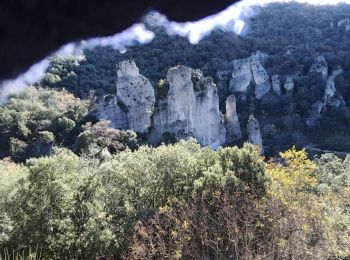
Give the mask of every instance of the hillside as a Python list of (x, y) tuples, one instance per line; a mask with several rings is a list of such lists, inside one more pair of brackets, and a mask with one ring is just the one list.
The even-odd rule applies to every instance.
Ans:
[[(348, 105), (350, 98), (350, 52), (348, 48), (350, 43), (348, 18), (350, 9), (349, 5), (325, 6), (312, 6), (292, 3), (288, 4), (274, 4), (258, 9), (258, 14), (251, 20), (249, 33), (242, 37), (229, 32), (214, 31), (197, 45), (190, 44), (187, 39), (176, 36), (168, 36), (162, 27), (150, 27), (157, 35), (151, 43), (128, 48), (127, 52), (122, 54), (110, 47), (102, 47), (86, 50), (83, 57), (54, 57), (44, 79), (41, 84), (48, 87), (63, 88), (81, 97), (88, 97), (92, 90), (98, 96), (109, 94), (116, 95), (117, 67), (119, 62), (128, 59), (134, 60), (142, 75), (148, 79), (155, 90), (155, 97), (165, 96), (160, 84), (171, 67), (182, 65), (195, 69), (201, 69), (204, 76), (213, 78), (218, 90), (220, 111), (225, 115), (225, 101), (230, 94), (238, 94), (228, 87), (234, 61), (238, 59), (246, 59), (258, 51), (268, 55), (263, 64), (272, 85), (272, 77), (278, 75), (281, 81), (285, 81), (288, 76), (292, 76), (294, 85), (292, 95), (275, 96), (271, 95), (258, 100), (249, 93), (243, 98), (237, 95), (237, 113), (242, 126), (243, 138), (232, 143), (239, 144), (248, 138), (246, 126), (249, 117), (252, 113), (259, 121), (264, 145), (271, 154), (289, 147), (293, 144), (342, 152), (350, 152), (349, 131), (350, 122)], [(317, 57), (324, 57), (329, 76), (336, 68), (342, 68), (343, 72), (333, 79), (337, 95), (343, 99), (342, 105), (329, 105), (322, 107), (317, 103), (322, 99), (326, 82), (316, 73), (309, 72)], [(323, 110), (310, 128), (306, 122), (315, 116), (313, 110)]]

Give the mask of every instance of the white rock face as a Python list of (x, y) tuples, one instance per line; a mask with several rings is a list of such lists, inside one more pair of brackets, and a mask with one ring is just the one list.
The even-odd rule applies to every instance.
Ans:
[(286, 79), (284, 86), (284, 88), (287, 92), (288, 93), (292, 93), (294, 88), (294, 82), (292, 76), (287, 76)]
[(129, 127), (128, 128), (140, 133), (145, 133), (151, 125), (151, 116), (153, 112), (155, 100), (154, 90), (147, 78), (139, 74), (139, 70), (133, 60), (127, 60), (119, 63), (118, 77), (117, 82), (117, 95), (118, 101), (123, 103), (126, 108)]
[[(174, 134), (178, 138), (184, 138), (194, 136), (201, 145), (207, 145), (215, 149), (225, 142), (225, 135), (226, 131), (224, 125), (224, 121), (219, 109), (219, 100), (216, 88), (211, 79), (203, 77), (199, 71), (195, 71), (190, 68), (183, 66), (177, 66), (169, 70), (167, 76), (167, 80), (169, 84), (169, 91), (166, 98), (159, 102), (159, 107), (153, 117), (153, 130), (150, 136), (150, 142), (156, 144), (161, 140), (162, 134), (166, 132)], [(195, 83), (192, 81), (195, 74)]]
[(321, 73), (324, 80), (326, 80), (328, 75), (328, 65), (326, 61), (324, 56), (321, 55), (321, 56), (316, 57), (315, 61), (314, 62), (310, 68), (310, 72), (312, 72)]
[(230, 89), (235, 92), (246, 92), (249, 85), (252, 80), (253, 80), (253, 76), (251, 68), (251, 63), (249, 59), (244, 59), (246, 60), (237, 60), (233, 61), (233, 63), (234, 69), (232, 73), (232, 77), (230, 81)]
[(331, 74), (327, 80), (323, 100), (324, 98), (324, 106), (328, 106), (327, 105), (331, 106), (338, 107), (345, 104), (343, 97), (338, 93), (335, 84), (335, 78), (340, 75), (341, 75), (343, 71), (342, 69), (338, 67), (339, 68), (334, 69)]
[(117, 96), (109, 97), (107, 101), (106, 98), (102, 99), (98, 104), (98, 108), (97, 117), (100, 119), (110, 120), (112, 126), (126, 130), (129, 129), (133, 130), (139, 133), (146, 133), (151, 125), (151, 116), (153, 112), (155, 100), (154, 90), (147, 78), (139, 74), (139, 70), (133, 60), (127, 60), (119, 63), (119, 68), (117, 73), (118, 77), (116, 85)]
[(253, 60), (251, 64), (251, 67), (255, 83), (255, 95), (257, 99), (260, 99), (266, 94), (270, 91), (271, 85), (269, 81), (269, 77), (265, 69), (262, 65), (259, 60)]
[(236, 106), (236, 99), (234, 95), (232, 94), (227, 98), (226, 103), (226, 112), (225, 116), (226, 122), (226, 131), (227, 129), (226, 137), (226, 141), (227, 143), (231, 143), (236, 140), (241, 139), (242, 137), (241, 129), (237, 113)]
[(122, 77), (131, 76), (138, 76), (139, 74), (139, 70), (134, 61), (132, 60), (125, 60), (121, 62), (120, 62), (118, 67), (119, 67), (117, 74), (118, 78)]
[(232, 77), (229, 84), (231, 91), (241, 93), (245, 93), (247, 90), (251, 82), (255, 82), (255, 94), (257, 99), (260, 99), (270, 91), (271, 85), (269, 81), (269, 77), (265, 69), (262, 64), (266, 59), (268, 55), (258, 52), (247, 59), (234, 60), (232, 63), (233, 67)]
[(248, 136), (248, 140), (249, 142), (258, 146), (260, 150), (260, 153), (263, 154), (264, 152), (264, 150), (262, 144), (262, 139), (260, 131), (260, 127), (258, 121), (254, 116), (250, 116), (248, 122), (247, 126)]
[(273, 75), (272, 78), (272, 84), (273, 92), (279, 96), (280, 94), (281, 96), (281, 83), (279, 79), (279, 76), (277, 75)]
[(127, 114), (118, 106), (117, 97), (113, 95), (108, 95), (101, 98), (100, 99), (97, 105), (97, 111), (96, 115), (98, 119), (111, 121), (110, 127), (126, 130), (129, 129)]

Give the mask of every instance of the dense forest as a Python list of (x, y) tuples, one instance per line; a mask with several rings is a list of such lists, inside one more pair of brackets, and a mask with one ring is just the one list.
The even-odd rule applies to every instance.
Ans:
[[(124, 54), (110, 47), (98, 47), (85, 50), (82, 56), (54, 56), (50, 58), (50, 65), (42, 80), (18, 94), (11, 94), (5, 103), (0, 106), (0, 259), (350, 259), (350, 110), (350, 29), (337, 23), (350, 18), (350, 5), (313, 6), (294, 3), (282, 4), (275, 3), (262, 8), (254, 7), (257, 14), (250, 21), (247, 35), (237, 35), (231, 32), (215, 30), (196, 45), (192, 45), (186, 38), (168, 35), (162, 26), (153, 26), (144, 18), (147, 28), (155, 32), (155, 38), (149, 44), (130, 46)], [(295, 75), (293, 94), (277, 96), (271, 93), (258, 100), (248, 94), (248, 98), (237, 96), (237, 111), (240, 120), (247, 121), (253, 114), (259, 121), (266, 153), (262, 155), (256, 146), (247, 142), (247, 129), (242, 128), (242, 139), (215, 150), (201, 146), (193, 137), (186, 140), (167, 139), (160, 146), (150, 146), (146, 135), (130, 130), (112, 128), (111, 122), (96, 118), (96, 104), (100, 97), (116, 94), (117, 63), (128, 58), (134, 60), (143, 75), (149, 79), (158, 102), (166, 94), (165, 79), (168, 69), (177, 65), (198, 68), (216, 83), (221, 112), (225, 113), (225, 100), (232, 93), (218, 72), (232, 70), (232, 60), (249, 58), (256, 50), (268, 54), (264, 66), (270, 75)], [(337, 107), (327, 107), (315, 128), (308, 127), (305, 122), (312, 104), (322, 96), (322, 83), (318, 75), (310, 73), (310, 68), (319, 55), (324, 56), (330, 71), (341, 66), (343, 72), (334, 82), (346, 105)], [(308, 150), (310, 144), (319, 151)]]

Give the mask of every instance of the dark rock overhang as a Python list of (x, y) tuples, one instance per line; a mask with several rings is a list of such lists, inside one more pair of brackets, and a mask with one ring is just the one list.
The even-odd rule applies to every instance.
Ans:
[(164, 14), (171, 20), (180, 22), (197, 20), (220, 11), (237, 1), (233, 0), (152, 0), (88, 0), (60, 0), (56, 1), (50, 0), (5, 0), (0, 2), (0, 79), (11, 78), (15, 77), (66, 43), (86, 38), (112, 35), (129, 27), (140, 19), (148, 10), (156, 10)]

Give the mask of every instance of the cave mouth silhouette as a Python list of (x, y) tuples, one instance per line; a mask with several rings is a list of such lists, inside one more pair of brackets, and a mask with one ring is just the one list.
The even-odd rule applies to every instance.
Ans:
[(77, 0), (73, 1), (69, 0), (52, 1), (42, 0), (14, 0), (16, 1), (6, 0), (0, 2), (0, 29), (1, 33), (0, 42), (0, 80), (17, 77), (31, 66), (44, 58), (65, 44), (83, 39), (112, 35), (122, 31), (131, 26), (150, 10), (156, 10), (165, 15), (171, 20), (179, 22), (194, 21), (219, 12), (238, 1), (234, 0), (160, 0), (134, 0), (130, 1), (100, 0)]

